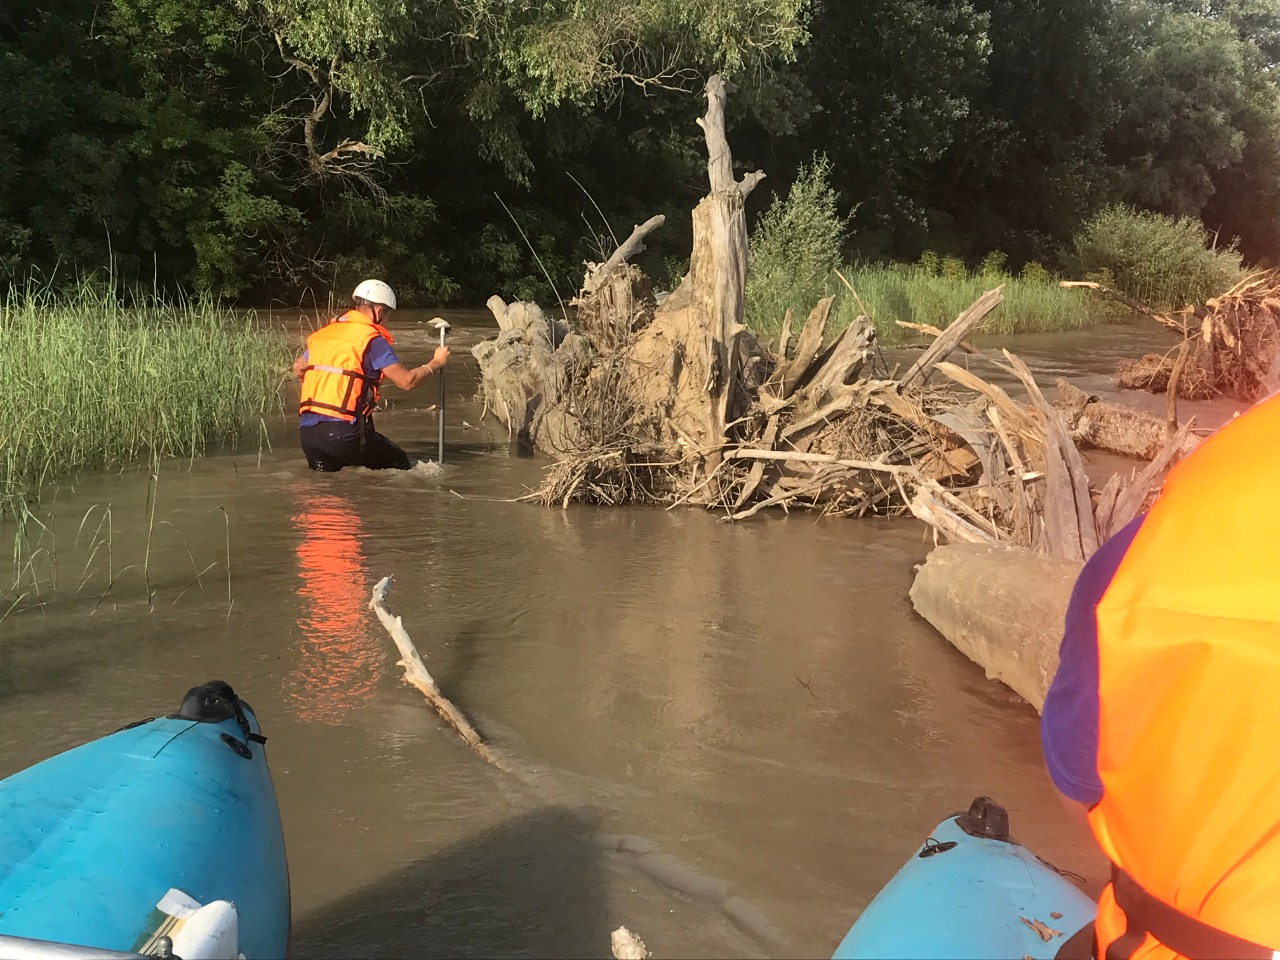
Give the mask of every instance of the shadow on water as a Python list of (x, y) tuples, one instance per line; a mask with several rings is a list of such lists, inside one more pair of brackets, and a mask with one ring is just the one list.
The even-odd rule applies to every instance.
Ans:
[(608, 955), (611, 929), (601, 851), (584, 838), (581, 813), (554, 805), (514, 819), (405, 867), (361, 889), (329, 903), (294, 921), (292, 955), (303, 957), (579, 957)]
[(449, 643), (452, 656), (445, 669), (437, 672), (436, 681), (449, 691), (451, 699), (466, 713), (470, 693), (474, 693), (472, 681), (477, 678), (477, 667), (481, 659), (480, 648), (484, 640), (483, 628), (479, 624), (469, 623), (457, 631)]

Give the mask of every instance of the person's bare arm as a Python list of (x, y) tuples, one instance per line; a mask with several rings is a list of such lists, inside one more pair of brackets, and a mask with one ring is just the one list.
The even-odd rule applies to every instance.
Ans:
[(302, 379), (307, 362), (301, 355), (292, 363), (292, 372), (295, 379), (300, 380)]
[(381, 371), (387, 381), (404, 390), (411, 391), (433, 375), (440, 368), (447, 362), (450, 350), (446, 347), (436, 347), (433, 357), (428, 363), (411, 369), (398, 362), (385, 367)]

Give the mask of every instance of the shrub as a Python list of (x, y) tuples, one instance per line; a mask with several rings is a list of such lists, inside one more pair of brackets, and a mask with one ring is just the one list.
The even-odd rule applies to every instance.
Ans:
[(1020, 279), (1032, 283), (1051, 283), (1053, 280), (1048, 270), (1041, 264), (1035, 261), (1029, 261), (1024, 265), (1020, 275)]
[(788, 308), (799, 315), (806, 313), (827, 293), (833, 269), (839, 264), (840, 250), (846, 233), (846, 220), (838, 216), (835, 192), (829, 182), (831, 167), (825, 156), (818, 156), (810, 166), (801, 169), (786, 198), (775, 201), (759, 219), (750, 239), (750, 260), (745, 292), (746, 325), (758, 334), (779, 329)]
[(988, 277), (997, 277), (1006, 276), (1005, 266), (1007, 261), (1007, 255), (1000, 251), (991, 251), (982, 260), (978, 271), (981, 276)]
[(1225, 248), (1211, 248), (1211, 238), (1200, 220), (1188, 217), (1177, 218), (1115, 204), (1096, 214), (1080, 231), (1067, 258), (1068, 271), (1080, 278), (1094, 279), (1142, 301), (1159, 310), (1171, 310), (1218, 295), (1234, 284), (1241, 277), (1241, 256), (1233, 244)]
[(920, 270), (927, 276), (938, 276), (941, 269), (941, 259), (938, 254), (931, 250), (926, 250), (921, 254), (918, 264)]
[(942, 258), (940, 275), (945, 281), (958, 282), (968, 278), (968, 271), (963, 261), (957, 257), (951, 256)]

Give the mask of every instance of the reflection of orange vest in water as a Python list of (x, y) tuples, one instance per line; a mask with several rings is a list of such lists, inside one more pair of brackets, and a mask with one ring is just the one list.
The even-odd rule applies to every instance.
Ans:
[(304, 369), (300, 393), (299, 415), (309, 412), (352, 422), (369, 416), (376, 405), (381, 374), (366, 376), (363, 366), (364, 354), (373, 339), (380, 336), (392, 344), (392, 339), (387, 330), (358, 310), (351, 310), (307, 337), (307, 365)]
[(364, 588), (370, 577), (362, 547), (363, 531), (360, 518), (349, 503), (338, 497), (307, 492), (293, 521), (301, 536), (297, 547), (299, 611), (297, 625), (301, 640), (296, 661), (286, 682), (287, 695), (301, 720), (338, 724), (372, 696), (386, 666), (381, 643), (370, 629)]
[(1099, 957), (1269, 957), (1280, 945), (1280, 502), (1280, 398), (1271, 398), (1224, 427), (1170, 474), (1165, 488), (1141, 526), (1097, 608), (1099, 691), (1098, 769), (1104, 795), (1088, 816), (1095, 836), (1115, 867), (1115, 881), (1102, 892), (1097, 925)]

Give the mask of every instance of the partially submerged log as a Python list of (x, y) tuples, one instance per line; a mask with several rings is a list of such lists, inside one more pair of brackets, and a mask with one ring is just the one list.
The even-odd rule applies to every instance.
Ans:
[[(1131, 408), (1107, 403), (1060, 378), (1056, 381), (1057, 397), (1053, 406), (1065, 423), (1073, 440), (1080, 444), (1148, 461), (1156, 458), (1169, 441), (1167, 421)], [(1199, 438), (1188, 434), (1178, 455), (1186, 457), (1199, 443)]]
[[(598, 819), (588, 806), (582, 805), (571, 811), (590, 835), (590, 842), (602, 852), (627, 856), (629, 864), (652, 879), (687, 898), (702, 899), (719, 909), (738, 928), (757, 938), (775, 954), (789, 945), (786, 937), (753, 905), (733, 893), (728, 883), (701, 874), (674, 857), (665, 853), (654, 843), (635, 836), (597, 834)], [(369, 605), (389, 632), (401, 656), (399, 663), (405, 670), (405, 680), (423, 693), (432, 707), (463, 739), (466, 744), (487, 762), (519, 781), (527, 789), (535, 792), (545, 789), (546, 777), (500, 754), (485, 743), (468, 719), (440, 690), (427, 670), (400, 617), (390, 613), (385, 601), (392, 577), (385, 577), (375, 585)], [(650, 956), (644, 941), (624, 926), (611, 933), (611, 948), (616, 957), (637, 960)], [(557, 792), (557, 800), (562, 801), (562, 794)]]
[(420, 691), (436, 711), (459, 735), (468, 746), (492, 765), (505, 770), (508, 766), (488, 746), (463, 713), (443, 694), (426, 668), (412, 640), (405, 629), (401, 618), (390, 613), (386, 605), (386, 597), (392, 577), (385, 577), (374, 586), (369, 605), (387, 630), (401, 655), (400, 666), (404, 668), (405, 681)]
[[(1142, 390), (1154, 393), (1166, 393), (1181, 350), (1176, 350), (1169, 354), (1145, 354), (1141, 358), (1120, 360), (1117, 370), (1117, 385), (1120, 390)], [(1200, 360), (1199, 339), (1183, 341), (1183, 346), (1193, 348), (1188, 351), (1189, 359), (1179, 380), (1177, 395), (1184, 399), (1211, 399), (1219, 395), (1211, 375)]]
[(1014, 545), (958, 543), (934, 549), (919, 570), (909, 593), (915, 610), (959, 650), (984, 668), (988, 677), (1003, 682), (1040, 710), (1057, 665), (1064, 618), (1073, 585), (1083, 565), (1079, 561), (1045, 556)]

